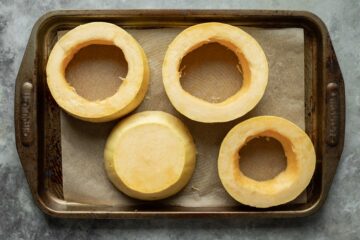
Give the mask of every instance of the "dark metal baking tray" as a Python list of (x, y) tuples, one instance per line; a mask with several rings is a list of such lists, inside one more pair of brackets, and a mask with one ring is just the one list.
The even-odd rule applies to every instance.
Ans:
[[(201, 216), (278, 217), (296, 217), (308, 215), (317, 211), (325, 201), (343, 149), (345, 121), (345, 96), (343, 79), (327, 28), (318, 17), (308, 12), (290, 11), (229, 10), (82, 10), (78, 11), (55, 11), (42, 16), (34, 26), (16, 79), (15, 102), (15, 129), (17, 150), (34, 200), (42, 211), (52, 216), (74, 218), (135, 218), (171, 216), (176, 217), (182, 216), (193, 217)], [(57, 31), (68, 30), (78, 25), (93, 21), (104, 21), (114, 23), (122, 27), (143, 28), (184, 27), (199, 23), (212, 21), (228, 23), (234, 25), (267, 28), (303, 28), (305, 40), (305, 91), (306, 131), (313, 141), (317, 155), (316, 169), (312, 180), (306, 190), (308, 198), (306, 203), (279, 206), (266, 209), (258, 209), (241, 205), (234, 207), (216, 207), (212, 208), (164, 206), (160, 204), (147, 204), (130, 207), (115, 207), (82, 204), (65, 201), (63, 197), (62, 180), (60, 112), (47, 87), (45, 68), (49, 52), (57, 39)]]

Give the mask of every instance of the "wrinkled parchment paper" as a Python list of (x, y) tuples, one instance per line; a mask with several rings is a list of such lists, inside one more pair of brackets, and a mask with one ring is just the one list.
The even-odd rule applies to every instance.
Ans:
[[(264, 96), (260, 102), (252, 111), (242, 118), (227, 123), (211, 124), (198, 123), (190, 120), (178, 113), (171, 105), (164, 91), (162, 83), (161, 70), (163, 58), (168, 45), (181, 30), (177, 28), (173, 29), (166, 29), (128, 30), (138, 41), (144, 49), (148, 58), (151, 71), (150, 87), (144, 100), (136, 112), (147, 110), (161, 110), (172, 114), (178, 117), (186, 124), (193, 136), (198, 151), (196, 168), (191, 180), (184, 190), (172, 197), (161, 202), (165, 204), (178, 206), (199, 207), (231, 206), (238, 205), (225, 191), (220, 182), (217, 171), (217, 158), (220, 144), (225, 135), (233, 126), (247, 118), (260, 115), (274, 115), (284, 117), (293, 122), (304, 129), (305, 124), (304, 97), (304, 38), (302, 29), (273, 29), (243, 28), (257, 40), (265, 51), (269, 64), (269, 82)], [(107, 178), (103, 165), (103, 152), (106, 139), (112, 128), (119, 120), (108, 123), (95, 124), (78, 120), (62, 112), (61, 116), (63, 189), (65, 201), (103, 205), (111, 205), (124, 206), (135, 205), (139, 202), (129, 198), (117, 190)], [(182, 82), (184, 89), (199, 97), (215, 102), (219, 101), (230, 95), (241, 86), (238, 73), (232, 69), (236, 64), (233, 56), (225, 51), (220, 51), (221, 46), (215, 45), (204, 48), (183, 61), (185, 67)], [(266, 144), (260, 140), (252, 143), (245, 150), (241, 152), (243, 161), (241, 168), (248, 175), (260, 180), (277, 173), (284, 168), (284, 161), (278, 161), (282, 157), (280, 148), (275, 140)], [(96, 81), (89, 84), (73, 81), (73, 87), (95, 86), (97, 80), (101, 83), (94, 89), (99, 89), (104, 83), (108, 84), (106, 78), (106, 72), (115, 72), (120, 75), (124, 73), (124, 69), (117, 70), (111, 69), (117, 66), (106, 64), (107, 69), (97, 76), (95, 71), (91, 72)], [(306, 193), (302, 193), (296, 200), (288, 204), (306, 201)], [(104, 63), (86, 60), (92, 64), (92, 68), (99, 69)], [(97, 91), (90, 92), (88, 97), (98, 98)], [(109, 92), (114, 91), (115, 83), (108, 83), (113, 87), (107, 87)], [(76, 61), (71, 68), (76, 77)], [(205, 64), (201, 64), (204, 58), (210, 60)]]

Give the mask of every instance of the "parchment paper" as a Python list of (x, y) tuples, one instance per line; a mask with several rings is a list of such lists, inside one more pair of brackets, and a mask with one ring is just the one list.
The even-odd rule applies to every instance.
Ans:
[[(197, 164), (192, 179), (183, 191), (173, 197), (160, 201), (164, 204), (179, 206), (195, 206), (206, 207), (239, 205), (226, 192), (220, 182), (217, 171), (217, 158), (220, 144), (227, 132), (236, 124), (248, 118), (259, 115), (274, 115), (284, 117), (304, 129), (305, 121), (304, 98), (304, 38), (302, 29), (273, 29), (243, 28), (257, 40), (265, 51), (269, 64), (269, 82), (264, 96), (261, 101), (252, 111), (242, 118), (227, 123), (211, 124), (198, 123), (190, 120), (178, 113), (171, 105), (166, 95), (162, 84), (161, 69), (163, 58), (168, 45), (182, 29), (168, 29), (128, 30), (138, 41), (144, 49), (148, 58), (151, 71), (151, 77), (150, 86), (145, 99), (136, 112), (147, 110), (161, 110), (172, 114), (178, 117), (186, 124), (193, 136), (197, 147)], [(128, 206), (139, 202), (122, 194), (111, 184), (106, 175), (103, 165), (103, 152), (106, 139), (112, 128), (119, 120), (108, 123), (95, 124), (78, 120), (62, 112), (61, 116), (63, 189), (65, 200), (74, 202), (107, 205)], [(182, 62), (185, 67), (182, 82), (184, 89), (199, 97), (215, 102), (220, 101), (230, 95), (241, 86), (238, 72), (233, 69), (237, 60), (230, 54), (220, 50), (221, 46), (215, 45), (205, 47)], [(277, 173), (285, 167), (281, 148), (276, 141), (268, 141), (260, 139), (249, 143), (247, 147), (240, 152), (242, 159), (241, 168), (247, 175), (260, 180)], [(304, 193), (290, 204), (307, 201)], [(105, 75), (99, 75), (98, 81), (107, 81)], [(86, 83), (86, 77), (84, 82), (71, 84), (82, 86)], [(208, 60), (206, 64), (202, 64), (204, 58)]]

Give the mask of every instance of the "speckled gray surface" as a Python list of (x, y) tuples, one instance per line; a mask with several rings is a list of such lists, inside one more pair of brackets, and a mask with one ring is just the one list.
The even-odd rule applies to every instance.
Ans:
[[(144, 239), (231, 239), (235, 238), (252, 239), (360, 239), (360, 126), (359, 122), (360, 110), (360, 1), (356, 0), (333, 1), (327, 0), (318, 1), (300, 0), (283, 1), (239, 0), (210, 2), (205, 0), (193, 1), (164, 0), (160, 1), (123, 0), (107, 1), (86, 0), (68, 1), (24, 1), (0, 0), (0, 163), (0, 239)], [(339, 167), (327, 201), (318, 214), (302, 219), (265, 219), (261, 220), (251, 219), (183, 219), (125, 220), (65, 220), (46, 217), (33, 203), (15, 148), (13, 117), (13, 100), (15, 79), (31, 29), (36, 19), (49, 10), (62, 9), (99, 9), (119, 8), (190, 8), (199, 9), (203, 8), (226, 9), (286, 9), (311, 11), (321, 17), (329, 29), (346, 84), (347, 110), (345, 146), (341, 162)]]

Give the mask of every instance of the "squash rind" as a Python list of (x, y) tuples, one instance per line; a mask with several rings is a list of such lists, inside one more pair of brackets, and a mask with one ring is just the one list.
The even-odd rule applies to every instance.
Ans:
[[(128, 113), (137, 107), (141, 102), (145, 96), (148, 87), (149, 77), (149, 69), (146, 56), (143, 50), (137, 41), (123, 29), (116, 25), (104, 22), (93, 22), (87, 24), (81, 25), (67, 32), (55, 45), (50, 53), (46, 69), (47, 77), (47, 84), (52, 95), (60, 107), (73, 116), (86, 121), (95, 122), (103, 122), (112, 120), (120, 117)], [(78, 95), (75, 89), (65, 80), (65, 70), (68, 64), (76, 53), (82, 48), (92, 44), (113, 45), (120, 48), (123, 52), (128, 65), (128, 72), (120, 87), (115, 94), (102, 100), (90, 101)]]
[[(283, 118), (272, 116), (261, 116), (252, 118), (240, 123), (230, 130), (222, 142), (218, 159), (218, 172), (222, 183), (226, 190), (234, 199), (243, 204), (259, 208), (266, 208), (283, 204), (293, 200), (307, 187), (315, 171), (316, 160), (316, 156), (313, 144), (305, 132), (293, 123)], [(276, 138), (282, 144), (287, 160), (287, 168), (272, 179), (263, 181), (257, 181), (244, 175), (241, 171), (239, 165), (240, 158), (239, 151), (245, 144), (253, 138), (261, 136)]]
[[(162, 71), (164, 87), (167, 94), (173, 106), (181, 113), (192, 120), (209, 123), (216, 122), (225, 122), (233, 120), (242, 116), (256, 106), (264, 94), (268, 79), (268, 63), (264, 52), (256, 40), (244, 31), (237, 27), (221, 23), (211, 22), (194, 25), (188, 28), (175, 37), (169, 46), (164, 59)], [(196, 97), (185, 91), (180, 84), (181, 73), (179, 69), (183, 57), (195, 49), (203, 45), (212, 42), (216, 42), (232, 50), (237, 56), (242, 67), (243, 73), (243, 83), (241, 89), (234, 95), (222, 102), (218, 103), (211, 103)]]
[[(107, 140), (104, 153), (105, 163), (105, 168), (108, 176), (112, 183), (121, 191), (127, 195), (134, 198), (144, 200), (156, 200), (166, 198), (175, 194), (179, 191), (187, 184), (191, 177), (195, 167), (196, 161), (196, 149), (191, 134), (183, 123), (175, 117), (167, 113), (159, 111), (146, 111), (134, 114), (120, 122), (112, 131)], [(148, 139), (160, 139), (160, 143), (156, 144)], [(163, 130), (167, 132), (166, 138), (162, 138), (161, 133)], [(128, 141), (125, 139), (134, 137), (137, 133), (136, 139)], [(157, 155), (158, 159), (147, 159), (151, 156)], [(155, 170), (160, 172), (154, 175)], [(173, 143), (168, 145), (169, 140)], [(172, 160), (174, 164), (169, 164)], [(159, 151), (155, 153), (151, 151)]]

